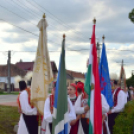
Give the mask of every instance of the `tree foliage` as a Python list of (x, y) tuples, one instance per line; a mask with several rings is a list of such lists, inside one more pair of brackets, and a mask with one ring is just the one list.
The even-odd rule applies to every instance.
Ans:
[(129, 14), (129, 18), (134, 24), (134, 8)]
[(130, 87), (128, 86), (133, 86), (134, 88), (134, 75), (132, 73), (132, 76), (126, 80), (127, 86)]

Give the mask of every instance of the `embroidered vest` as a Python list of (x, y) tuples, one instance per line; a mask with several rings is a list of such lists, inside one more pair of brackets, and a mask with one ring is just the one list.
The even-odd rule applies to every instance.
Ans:
[[(28, 88), (24, 90), (28, 91), (27, 92), (28, 96), (28, 102), (31, 107), (32, 109), (33, 107), (33, 105), (31, 103), (31, 99), (30, 101), (31, 97), (31, 92), (29, 88)], [(17, 98), (18, 109), (20, 113), (22, 113), (20, 101), (20, 92)]]
[(51, 114), (53, 114), (53, 110), (54, 102), (54, 95), (50, 95), (50, 108)]
[(114, 96), (114, 108), (117, 104), (117, 100), (118, 94), (120, 92), (121, 88), (118, 88), (115, 93)]
[(77, 99), (77, 97), (74, 99), (70, 99), (70, 101), (71, 101), (74, 106)]
[[(81, 103), (81, 107), (85, 107), (88, 103), (88, 99), (85, 98), (83, 94), (82, 93)], [(82, 116), (82, 118), (85, 118), (86, 114), (87, 113), (83, 113)], [(88, 119), (87, 122), (89, 121)]]

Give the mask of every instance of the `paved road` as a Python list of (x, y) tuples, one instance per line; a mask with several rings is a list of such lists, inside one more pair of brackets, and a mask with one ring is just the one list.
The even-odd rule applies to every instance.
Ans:
[(19, 95), (0, 95), (0, 103), (15, 102), (16, 102), (17, 96)]

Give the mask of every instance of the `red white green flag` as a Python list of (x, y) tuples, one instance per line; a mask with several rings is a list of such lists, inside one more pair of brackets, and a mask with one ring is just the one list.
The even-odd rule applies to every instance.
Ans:
[(89, 96), (88, 101), (88, 103), (90, 107), (90, 115), (89, 119), (90, 117), (89, 130), (89, 134), (102, 134), (102, 112), (101, 95), (101, 91), (99, 77), (99, 73), (97, 59), (96, 43), (95, 39), (96, 41), (95, 34), (95, 25), (93, 25), (93, 31), (91, 41), (91, 46), (90, 51), (89, 62), (87, 74), (85, 83), (85, 87), (84, 87), (86, 92)]

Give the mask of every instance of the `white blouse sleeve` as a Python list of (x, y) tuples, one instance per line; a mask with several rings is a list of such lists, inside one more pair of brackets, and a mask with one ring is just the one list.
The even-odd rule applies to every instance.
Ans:
[(48, 97), (45, 102), (44, 109), (44, 118), (47, 122), (51, 123), (52, 121), (52, 115), (50, 109), (50, 101), (49, 97)]
[(102, 106), (102, 114), (108, 113), (109, 109), (109, 106), (106, 100), (106, 99), (103, 94), (101, 94)]
[(115, 113), (123, 111), (124, 107), (127, 102), (127, 98), (124, 92), (122, 91), (120, 91), (117, 97), (117, 105), (110, 111), (113, 113)]
[(74, 108), (72, 104), (72, 103), (68, 97), (69, 109), (69, 122), (71, 122), (71, 121), (76, 119), (76, 116)]
[(34, 108), (30, 108), (32, 107), (30, 106), (28, 100), (28, 96), (27, 92), (23, 91), (20, 95), (20, 103), (22, 112), (27, 115), (37, 115), (37, 110), (34, 106)]
[(81, 107), (81, 99), (82, 95), (79, 95), (75, 103), (75, 107), (74, 105), (75, 109), (75, 113), (77, 114), (81, 114), (85, 113), (84, 108), (85, 107)]

